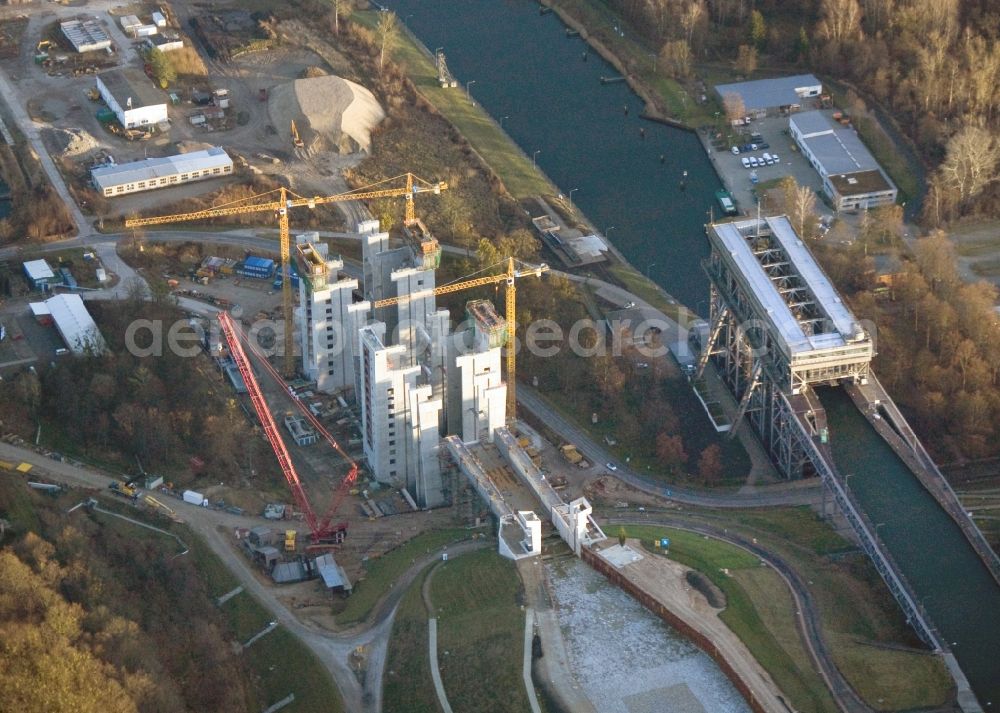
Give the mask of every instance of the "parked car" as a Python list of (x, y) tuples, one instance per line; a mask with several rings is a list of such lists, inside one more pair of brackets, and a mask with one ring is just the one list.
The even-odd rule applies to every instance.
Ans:
[(750, 163), (751, 167), (755, 168), (759, 166), (760, 165), (757, 157), (750, 157)]
[(751, 146), (751, 150), (753, 151), (757, 151), (759, 148), (757, 144), (756, 143), (752, 143)]
[(750, 144), (744, 144), (739, 147), (741, 148), (740, 149), (741, 153), (747, 153), (751, 151)]
[(778, 155), (776, 154), (772, 154), (772, 159), (776, 165), (777, 164), (780, 163), (780, 159)]
[(606, 467), (609, 471), (614, 472), (618, 471), (618, 466), (612, 462), (607, 462)]
[(731, 152), (735, 155), (739, 155), (740, 151), (739, 147), (735, 145), (731, 147)]
[(740, 160), (744, 168), (750, 168), (750, 160), (748, 157), (744, 157)]
[(759, 144), (758, 142), (758, 147), (763, 150), (769, 149), (770, 147), (768, 143), (764, 142), (760, 142)]

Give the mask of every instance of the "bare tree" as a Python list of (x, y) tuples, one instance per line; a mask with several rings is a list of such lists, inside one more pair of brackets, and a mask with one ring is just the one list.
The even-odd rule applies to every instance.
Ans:
[(704, 0), (691, 0), (685, 7), (681, 15), (680, 23), (685, 33), (685, 37), (689, 47), (693, 45), (694, 35), (696, 30), (703, 21), (706, 15), (705, 4)]
[(744, 102), (741, 96), (737, 93), (733, 92), (728, 92), (723, 97), (723, 104), (726, 114), (727, 119), (731, 122), (741, 119), (746, 115), (746, 110)]
[(846, 40), (856, 39), (860, 32), (861, 8), (856, 0), (822, 0), (820, 11), (820, 21), (817, 27), (818, 35), (828, 41), (842, 42)]
[(674, 78), (687, 78), (691, 71), (691, 53), (688, 41), (684, 39), (670, 40), (664, 44), (660, 52), (661, 63), (667, 73)]
[(953, 197), (959, 205), (966, 205), (988, 185), (997, 179), (997, 165), (1000, 160), (1000, 144), (995, 133), (981, 127), (969, 125), (963, 128), (948, 141), (946, 149), (946, 157), (939, 169), (943, 184), (951, 191)]
[(813, 190), (807, 186), (796, 186), (786, 200), (790, 221), (801, 239), (813, 237), (813, 227), (816, 221), (816, 196)]
[(738, 55), (735, 64), (737, 71), (745, 76), (749, 76), (757, 69), (758, 63), (758, 55), (756, 47), (748, 45), (741, 45), (738, 50)]
[(384, 65), (384, 61), (386, 50), (391, 50), (398, 36), (397, 16), (392, 11), (384, 11), (379, 13), (379, 18), (376, 31), (380, 44), (380, 52), (379, 71), (381, 72)]
[(335, 34), (339, 35), (339, 16), (344, 8), (345, 0), (330, 0), (334, 15)]

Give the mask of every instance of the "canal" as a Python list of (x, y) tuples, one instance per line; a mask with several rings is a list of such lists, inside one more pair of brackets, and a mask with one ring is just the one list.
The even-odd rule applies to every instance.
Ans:
[(574, 202), (601, 233), (605, 233), (630, 262), (682, 302), (701, 313), (707, 310), (708, 283), (699, 262), (709, 254), (703, 228), (721, 183), (696, 134), (639, 118), (644, 103), (623, 82), (602, 84), (600, 77), (619, 76), (615, 69), (597, 55), (579, 38), (567, 38), (564, 24), (553, 14), (540, 15), (537, 3), (526, 0), (467, 0), (463, 3), (390, 0), (386, 3), (430, 50), (443, 46), (449, 67), (461, 86), (453, 91), (470, 92), (521, 147)]
[(984, 709), (1000, 704), (1000, 588), (956, 524), (873, 428), (843, 389), (820, 389), (820, 395), (830, 426), (830, 442), (840, 473), (849, 474), (848, 483), (934, 624), (954, 654)]
[[(676, 298), (701, 314), (705, 312), (709, 286), (699, 264), (709, 253), (703, 229), (720, 181), (695, 134), (638, 118), (643, 102), (623, 83), (601, 84), (600, 78), (618, 73), (577, 38), (567, 38), (564, 25), (552, 14), (540, 15), (537, 3), (526, 0), (467, 0), (462, 3), (391, 0), (387, 3), (428, 48), (443, 48), (462, 92), (469, 91), (564, 192), (571, 191), (574, 202), (638, 269), (642, 270)], [(845, 392), (836, 389), (824, 391), (836, 461), (851, 474), (850, 483), (872, 522), (880, 523), (879, 534), (960, 663), (982, 704), (1000, 703), (1000, 590), (958, 528), (857, 410)]]

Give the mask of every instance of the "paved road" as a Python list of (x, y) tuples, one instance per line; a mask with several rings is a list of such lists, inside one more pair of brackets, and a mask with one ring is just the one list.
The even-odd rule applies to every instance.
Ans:
[[(765, 507), (813, 504), (819, 500), (821, 490), (819, 485), (783, 484), (742, 489), (739, 493), (714, 493), (697, 491), (664, 484), (652, 480), (620, 463), (613, 475), (627, 484), (644, 492), (685, 504), (703, 507), (730, 508)], [(517, 396), (519, 403), (567, 441), (575, 444), (582, 454), (595, 464), (599, 465), (613, 461), (611, 455), (592, 439), (584, 429), (566, 419), (532, 388), (518, 383)]]
[[(337, 684), (346, 710), (352, 713), (378, 713), (382, 706), (382, 683), (389, 639), (395, 614), (400, 601), (422, 570), (440, 560), (439, 553), (434, 552), (416, 560), (375, 607), (367, 620), (344, 632), (334, 633), (300, 622), (272, 588), (264, 585), (246, 559), (234, 551), (231, 538), (226, 533), (237, 527), (258, 526), (262, 521), (218, 511), (194, 507), (178, 507), (178, 513), (195, 533), (199, 535), (248, 591), (273, 613), (274, 619), (304, 642), (317, 656)], [(81, 486), (105, 491), (113, 478), (99, 471), (49, 459), (31, 450), (0, 442), (0, 457), (6, 460), (23, 461), (33, 464), (32, 475), (75, 486)], [(362, 680), (348, 665), (350, 655), (359, 645), (367, 648), (367, 664)], [(453, 557), (489, 546), (486, 541), (476, 540), (448, 546), (449, 555)]]
[(867, 705), (841, 674), (834, 661), (823, 633), (821, 618), (811, 593), (802, 577), (780, 556), (748, 539), (731, 531), (684, 518), (673, 516), (656, 516), (648, 518), (618, 517), (607, 518), (605, 522), (615, 525), (623, 524), (644, 525), (656, 524), (697, 533), (730, 543), (752, 554), (766, 563), (780, 575), (790, 592), (796, 605), (796, 623), (801, 638), (810, 654), (814, 666), (823, 679), (831, 695), (844, 713), (872, 713), (874, 709)]

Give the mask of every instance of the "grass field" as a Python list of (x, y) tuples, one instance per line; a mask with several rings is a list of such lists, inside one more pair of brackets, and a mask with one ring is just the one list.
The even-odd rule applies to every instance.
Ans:
[[(798, 709), (834, 713), (837, 709), (817, 671), (813, 669), (796, 631), (791, 596), (776, 573), (762, 568), (756, 557), (730, 544), (681, 530), (650, 526), (629, 526), (625, 528), (629, 537), (638, 537), (647, 543), (664, 536), (671, 538), (668, 557), (707, 575), (726, 595), (727, 607), (719, 616), (743, 642)], [(775, 593), (783, 594), (783, 598), (775, 598)], [(744, 588), (744, 581), (753, 586)]]
[(520, 607), (520, 581), (513, 563), (490, 549), (464, 555), (439, 567), (433, 576), (430, 588), (431, 599), (438, 619), (438, 655), (443, 684), (454, 711), (475, 711), (479, 713), (501, 713), (530, 710), (522, 677), (524, 614)]
[(432, 531), (421, 534), (388, 553), (376, 559), (370, 560), (364, 578), (355, 584), (352, 596), (346, 600), (345, 608), (337, 613), (337, 622), (342, 625), (348, 625), (364, 620), (388, 589), (416, 559), (434, 551), (438, 551), (445, 545), (470, 538), (470, 531), (459, 528)]
[(437, 713), (439, 708), (433, 686), (428, 651), (428, 616), (421, 595), (421, 589), (426, 576), (426, 572), (415, 581), (401, 602), (397, 611), (389, 644), (383, 687), (383, 709), (388, 713)]
[[(512, 196), (518, 199), (539, 195), (555, 194), (559, 191), (533, 166), (531, 161), (506, 134), (486, 111), (469, 100), (461, 89), (442, 89), (438, 83), (436, 69), (432, 60), (404, 29), (400, 33), (391, 57), (404, 68), (418, 90), (469, 142), (501, 180)], [(357, 11), (351, 16), (356, 22), (370, 29), (374, 29), (378, 14), (373, 11)]]
[[(915, 701), (924, 700), (928, 706), (944, 700), (953, 686), (941, 659), (930, 655), (887, 648), (900, 642), (915, 643), (915, 637), (868, 560), (859, 551), (829, 559), (828, 554), (842, 552), (851, 546), (805, 507), (724, 514), (726, 525), (746, 536), (756, 536), (761, 544), (781, 555), (808, 583), (821, 618), (824, 634), (838, 668), (870, 705), (881, 710), (906, 710), (919, 705)], [(783, 582), (770, 582), (758, 575), (759, 563), (748, 566), (746, 560), (732, 559), (725, 548), (734, 549), (756, 563), (756, 559), (739, 549), (689, 533), (658, 527), (626, 527), (629, 535), (651, 540), (663, 532), (671, 539), (671, 557), (708, 575), (730, 598), (734, 585), (740, 589), (720, 617), (733, 629), (789, 695), (809, 696), (817, 700), (827, 695), (817, 674), (799, 668), (803, 660), (789, 644), (788, 627), (794, 627), (791, 609), (776, 608), (779, 588), (792, 604)], [(770, 664), (793, 668), (775, 673)], [(719, 569), (728, 568), (734, 577), (725, 577)]]
[(713, 101), (700, 105), (680, 83), (668, 77), (661, 71), (653, 71), (659, 68), (652, 55), (654, 50), (636, 39), (638, 34), (626, 24), (623, 37), (613, 29), (622, 25), (622, 20), (607, 4), (598, 0), (554, 0), (553, 5), (560, 8), (587, 28), (589, 32), (618, 57), (626, 66), (631, 63), (641, 81), (661, 98), (671, 117), (681, 121), (691, 127), (711, 123), (718, 108)]
[[(280, 627), (253, 644), (244, 654), (257, 678), (260, 692), (259, 708), (264, 709), (294, 692), (295, 701), (283, 710), (289, 713), (339, 713), (344, 710), (339, 693), (329, 674), (311, 651), (286, 629)], [(272, 618), (271, 613), (247, 592), (241, 592), (220, 607), (233, 639), (241, 643), (264, 628)], [(179, 534), (191, 548), (189, 556), (193, 558), (213, 597), (217, 597), (235, 588), (238, 584), (237, 579), (195, 534), (184, 528)]]

